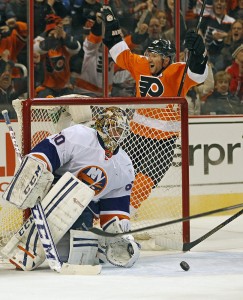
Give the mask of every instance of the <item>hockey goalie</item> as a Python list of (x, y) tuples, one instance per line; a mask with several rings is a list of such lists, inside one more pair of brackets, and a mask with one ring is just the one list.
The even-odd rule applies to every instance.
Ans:
[[(129, 211), (131, 190), (134, 177), (134, 172), (130, 157), (118, 146), (127, 135), (128, 123), (124, 111), (116, 107), (108, 107), (99, 115), (94, 124), (94, 128), (90, 128), (80, 124), (69, 127), (45, 139), (35, 146), (23, 160), (13, 179), (4, 194), (2, 198), (22, 209), (31, 208), (40, 200), (62, 263), (77, 265), (96, 265), (104, 262), (108, 262), (116, 266), (125, 267), (132, 267), (139, 257), (139, 247), (131, 235), (126, 234), (118, 238), (100, 238), (87, 230), (93, 226), (94, 220), (99, 218), (101, 228), (105, 231), (115, 233), (126, 232), (130, 230), (130, 216)], [(9, 258), (12, 263), (24, 270), (32, 270), (38, 267), (46, 258), (32, 216), (12, 238), (2, 250), (3, 254)]]

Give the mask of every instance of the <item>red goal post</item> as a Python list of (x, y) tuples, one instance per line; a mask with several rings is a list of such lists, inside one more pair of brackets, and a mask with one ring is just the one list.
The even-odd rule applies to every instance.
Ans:
[[(49, 135), (59, 132), (61, 129), (75, 124), (71, 111), (91, 111), (91, 116), (90, 120), (85, 120), (85, 125), (89, 126), (104, 107), (111, 106), (119, 106), (125, 110), (130, 123), (136, 111), (149, 109), (157, 114), (162, 111), (162, 108), (172, 105), (178, 112), (180, 117), (180, 124), (179, 135), (177, 139), (172, 166), (171, 166), (157, 186), (153, 188), (147, 200), (141, 203), (131, 218), (132, 224), (132, 229), (135, 229), (187, 216), (189, 215), (189, 172), (188, 149), (188, 108), (186, 99), (178, 97), (172, 98), (126, 98), (88, 98), (84, 96), (76, 95), (69, 95), (61, 98), (29, 99), (23, 101), (17, 100), (13, 102), (18, 117), (19, 129), (19, 144), (22, 148), (23, 154), (27, 154), (33, 146)], [(190, 238), (190, 222), (185, 222), (160, 228), (139, 234), (135, 237), (142, 245), (143, 249), (174, 249), (181, 250), (184, 243), (189, 242)], [(134, 140), (134, 146), (139, 147), (139, 141)]]

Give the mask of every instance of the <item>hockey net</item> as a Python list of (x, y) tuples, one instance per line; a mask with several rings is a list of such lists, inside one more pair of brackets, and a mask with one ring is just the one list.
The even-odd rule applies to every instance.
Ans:
[[(136, 229), (180, 218), (189, 215), (189, 194), (188, 171), (188, 120), (186, 100), (181, 98), (150, 100), (143, 100), (142, 104), (138, 104), (138, 99), (132, 98), (127, 100), (120, 98), (97, 99), (76, 95), (70, 95), (64, 98), (40, 99), (28, 100), (24, 101), (16, 100), (12, 103), (17, 113), (19, 133), (17, 132), (18, 142), (24, 154), (28, 153), (30, 149), (46, 137), (54, 133), (60, 132), (64, 128), (76, 124), (77, 120), (87, 126), (91, 126), (97, 116), (102, 112), (105, 107), (112, 106), (119, 106), (125, 110), (129, 120), (133, 119), (134, 115), (138, 109), (147, 109), (153, 108), (154, 118), (156, 118), (156, 114), (161, 113), (161, 109), (173, 102), (180, 115), (180, 122), (181, 126), (175, 148), (173, 162), (163, 179), (159, 183), (156, 188), (153, 188), (147, 200), (138, 205), (137, 209), (132, 211), (132, 229)], [(136, 234), (135, 239), (142, 244), (142, 248), (151, 250), (174, 249), (181, 250), (183, 243), (189, 241), (189, 222), (184, 222), (154, 229)], [(13, 211), (6, 206), (5, 216), (0, 210), (1, 229), (0, 236), (0, 248), (4, 245), (12, 234), (19, 228), (20, 224), (23, 220), (21, 213), (17, 210)], [(134, 144), (124, 145), (124, 149), (144, 147), (139, 140), (132, 140)], [(17, 216), (20, 219), (11, 226), (11, 220), (16, 220)], [(154, 149), (155, 153), (161, 149)], [(169, 115), (165, 116), (168, 120)], [(142, 183), (146, 186), (146, 182)]]

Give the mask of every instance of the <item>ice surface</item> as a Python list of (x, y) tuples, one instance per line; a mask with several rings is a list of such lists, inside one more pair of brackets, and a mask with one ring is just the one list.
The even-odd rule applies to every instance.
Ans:
[[(132, 269), (123, 269), (111, 266), (104, 266), (100, 275), (95, 276), (61, 275), (50, 270), (46, 264), (37, 270), (26, 272), (0, 268), (0, 298), (6, 300), (18, 299), (22, 300), (44, 300), (53, 299), (77, 300), (120, 299), (124, 300), (143, 299), (170, 299), (174, 300), (181, 299), (186, 299), (233, 300), (243, 300), (243, 217), (241, 216), (194, 248), (190, 252), (170, 251), (142, 252), (140, 259)], [(192, 221), (192, 240), (196, 239), (230, 216), (197, 219)], [(190, 270), (186, 272), (181, 269), (179, 264), (184, 259), (190, 266)]]

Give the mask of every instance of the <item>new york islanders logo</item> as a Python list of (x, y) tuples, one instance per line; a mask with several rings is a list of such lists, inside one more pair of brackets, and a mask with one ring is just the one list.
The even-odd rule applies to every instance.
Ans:
[(140, 95), (143, 97), (149, 96), (152, 97), (161, 97), (164, 91), (164, 87), (162, 83), (159, 79), (160, 78), (149, 76), (141, 76), (140, 78), (139, 85)]
[(102, 192), (105, 188), (107, 184), (108, 180), (106, 172), (101, 168), (97, 166), (89, 166), (79, 171), (77, 178), (86, 184), (92, 189), (95, 191), (95, 196), (96, 196)]

